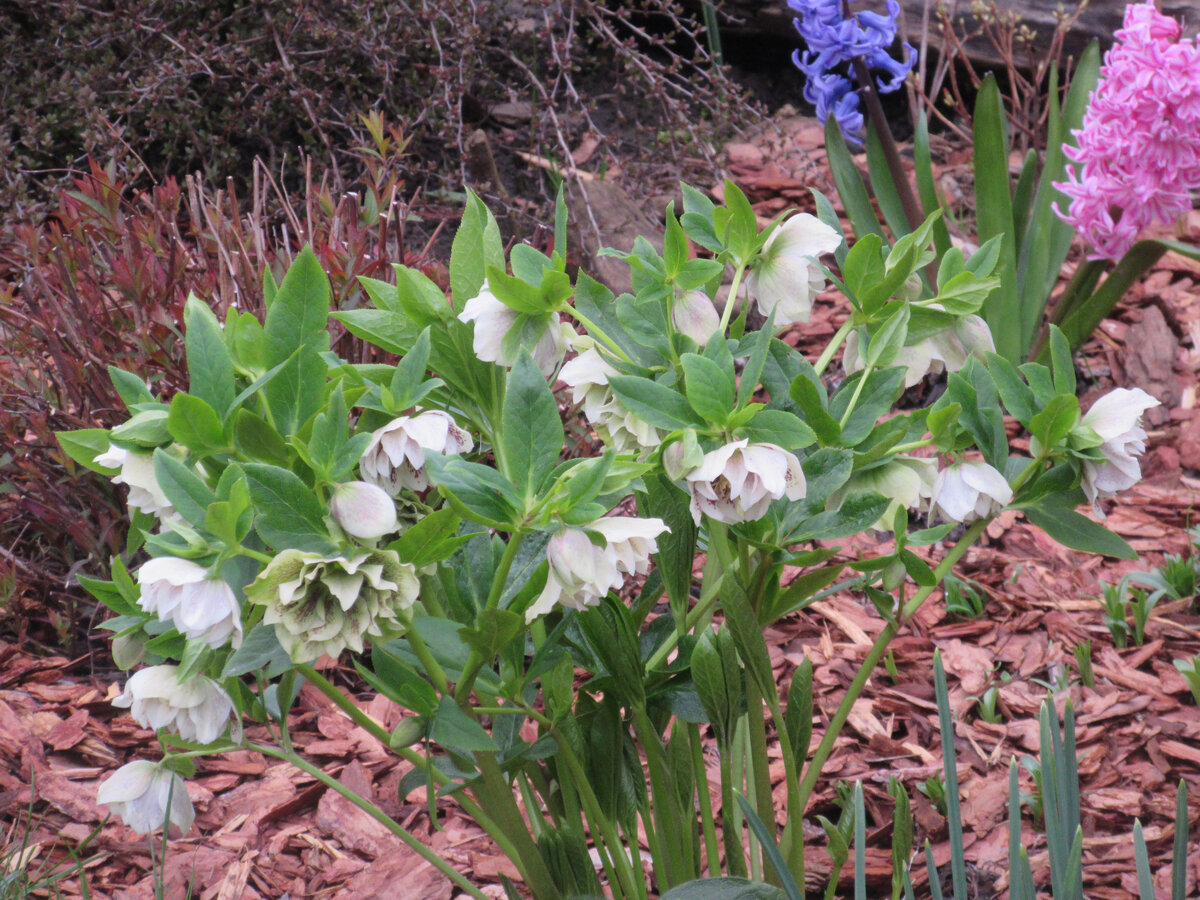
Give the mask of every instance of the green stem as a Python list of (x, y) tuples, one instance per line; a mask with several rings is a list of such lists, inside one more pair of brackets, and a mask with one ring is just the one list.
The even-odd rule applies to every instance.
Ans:
[(789, 811), (793, 817), (802, 817), (813, 792), (815, 785), (853, 706), (899, 628), (899, 623), (910, 619), (984, 530), (991, 519), (985, 518), (974, 522), (934, 570), (935, 584), (920, 588), (902, 609), (897, 621), (888, 623), (873, 644), (828, 726), (821, 742), (808, 765), (798, 790), (797, 805)]
[(689, 722), (688, 730), (695, 783), (696, 783), (709, 878), (718, 875), (720, 863), (719, 845), (716, 833), (707, 770), (704, 762), (701, 738), (698, 725)]
[(874, 367), (871, 365), (866, 365), (861, 372), (859, 380), (856, 385), (847, 407), (839, 423), (840, 427), (844, 428), (853, 412), (865, 385)]
[(824, 372), (837, 350), (848, 336), (854, 326), (854, 317), (852, 313), (839, 328), (813, 367), (818, 376)]
[(646, 671), (649, 672), (660, 666), (675, 648), (681, 636), (690, 632), (695, 626), (714, 606), (718, 598), (719, 590), (725, 576), (723, 571), (720, 576), (711, 581), (711, 590), (708, 583), (702, 587), (701, 596), (694, 607), (688, 612), (685, 622), (685, 627), (682, 631), (676, 630), (669, 632), (663, 643), (648, 660), (646, 664)]
[(432, 655), (420, 634), (413, 626), (411, 618), (405, 620), (406, 627), (405, 638), (425, 670), (425, 674), (429, 677), (436, 689), (443, 695), (451, 695), (448, 678), (441, 666)]
[(654, 855), (654, 867), (660, 892), (665, 891), (686, 876), (683, 872), (682, 860), (679, 852), (682, 842), (671, 825), (678, 825), (677, 816), (671, 814), (675, 798), (669, 776), (670, 769), (661, 739), (646, 713), (644, 707), (636, 706), (632, 709), (634, 730), (638, 740), (646, 752), (647, 768), (650, 777), (653, 823), (647, 822), (647, 835), (654, 831), (660, 839), (665, 838)]
[(490, 900), (487, 896), (438, 854), (415, 837), (371, 802), (348, 788), (331, 775), (294, 753), (265, 745), (247, 744), (248, 749), (289, 762), (338, 793), (381, 824), (415, 852), (467, 894), (476, 900)]
[(259, 551), (242, 546), (237, 549), (238, 554), (264, 563), (269, 564), (274, 560), (274, 557)]
[[(739, 810), (734, 797), (732, 754), (731, 741), (719, 746), (722, 811), (722, 833), (724, 838), (726, 867), (730, 875), (744, 878), (747, 874), (744, 846), (742, 840)], [(714, 863), (710, 861), (710, 877), (714, 875), (713, 869)]]
[(746, 267), (744, 263), (739, 263), (736, 268), (724, 309), (723, 309), (718, 331), (722, 334), (724, 334), (729, 324), (734, 306), (736, 305), (737, 296)]
[(583, 325), (590, 336), (600, 339), (614, 356), (626, 363), (633, 364), (633, 360), (628, 355), (607, 333), (587, 317), (572, 306), (568, 306), (565, 311)]
[[(505, 547), (486, 602), (486, 609), (491, 610), (498, 606), (511, 569), (525, 533), (517, 531), (512, 533)], [(472, 648), (464, 665), (462, 674), (456, 686), (453, 698), (461, 705), (465, 705), (469, 697), (479, 671), (487, 661), (479, 651)]]
[(324, 694), (353, 721), (377, 739), (385, 746), (390, 746), (390, 733), (355, 705), (353, 701), (309, 664), (296, 665), (296, 670)]
[[(748, 677), (746, 681), (747, 721), (749, 733), (749, 754), (753, 761), (754, 792), (756, 812), (771, 835), (776, 834), (773, 797), (770, 778), (762, 694), (754, 678)], [(768, 883), (779, 885), (780, 880), (763, 847), (761, 848), (762, 863), (764, 878)]]

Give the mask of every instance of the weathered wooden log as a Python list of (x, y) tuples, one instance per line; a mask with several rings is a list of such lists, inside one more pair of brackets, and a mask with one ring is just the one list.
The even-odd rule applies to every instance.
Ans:
[[(801, 42), (792, 24), (795, 13), (784, 0), (762, 3), (757, 0), (715, 0), (720, 12), (739, 21), (730, 23), (722, 16), (722, 33), (744, 39), (794, 37), (799, 47)], [(1128, 0), (1090, 0), (1070, 31), (1065, 42), (1066, 53), (1077, 57), (1091, 40), (1098, 40), (1104, 48), (1111, 44), (1114, 33), (1121, 25)], [(1079, 2), (1053, 0), (995, 0), (1001, 14), (1014, 13), (1036, 34), (1034, 46), (1037, 52), (1046, 52), (1057, 20), (1056, 11), (1061, 5), (1068, 14), (1078, 9)], [(930, 45), (941, 49), (941, 37), (936, 25), (937, 0), (899, 0), (909, 41), (916, 47), (920, 39), (923, 19), (928, 8)], [(1183, 20), (1186, 33), (1195, 34), (1200, 24), (1200, 3), (1196, 0), (1157, 0), (1160, 11)], [(967, 50), (971, 60), (985, 68), (1002, 64), (999, 54), (988, 40), (981, 38), (968, 43)], [(969, 0), (947, 0), (946, 5), (954, 14), (961, 31), (969, 33), (977, 27)], [(884, 9), (884, 0), (856, 0), (852, 8)]]

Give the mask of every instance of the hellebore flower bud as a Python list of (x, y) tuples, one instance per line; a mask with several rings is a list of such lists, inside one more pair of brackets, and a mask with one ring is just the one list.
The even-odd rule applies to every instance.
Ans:
[(712, 301), (703, 290), (688, 290), (675, 298), (672, 313), (672, 322), (678, 332), (685, 335), (702, 347), (720, 328), (720, 317)]
[(395, 502), (382, 487), (362, 481), (334, 484), (330, 507), (333, 518), (343, 530), (354, 537), (367, 540), (376, 539), (397, 530), (398, 526)]

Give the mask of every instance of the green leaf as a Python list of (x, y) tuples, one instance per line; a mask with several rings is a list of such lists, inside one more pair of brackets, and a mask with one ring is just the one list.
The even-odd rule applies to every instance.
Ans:
[(225, 340), (221, 326), (212, 310), (193, 294), (189, 294), (184, 308), (185, 342), (189, 379), (189, 392), (209, 404), (222, 418), (231, 406), (236, 392), (233, 360)]
[(789, 395), (803, 410), (805, 420), (823, 446), (836, 445), (841, 439), (841, 428), (839, 422), (827, 410), (817, 384), (804, 373), (792, 380)]
[(478, 532), (457, 534), (461, 519), (451, 508), (444, 507), (420, 518), (412, 527), (406, 530), (388, 547), (398, 553), (401, 559), (419, 569), (446, 559)]
[(291, 660), (276, 638), (274, 626), (259, 623), (245, 637), (242, 644), (226, 661), (220, 676), (221, 680), (238, 677), (251, 672), (262, 671), (280, 673), (292, 667)]
[(450, 263), (450, 286), (455, 310), (462, 310), (466, 302), (478, 295), (486, 276), (487, 266), (504, 269), (503, 246), (498, 226), (494, 217), (480, 198), (468, 189), (468, 198), (459, 228), (452, 243)]
[(546, 476), (554, 469), (562, 450), (564, 434), (557, 404), (548, 383), (527, 351), (523, 351), (508, 378), (502, 411), (498, 450), (503, 471), (524, 497), (530, 499), (535, 495)]
[(1005, 358), (993, 353), (986, 353), (987, 364), (1004, 405), (1011, 414), (1027, 427), (1038, 410), (1033, 392), (1021, 377), (1015, 366)]
[(789, 535), (789, 543), (811, 540), (831, 540), (847, 537), (865, 531), (882, 516), (892, 501), (875, 492), (856, 491), (849, 494), (843, 501), (839, 509), (826, 511), (813, 516), (796, 531)]
[(835, 117), (828, 117), (825, 128), (825, 144), (829, 164), (839, 196), (850, 220), (854, 231), (860, 241), (866, 234), (874, 234), (883, 239), (883, 230), (876, 216), (863, 180), (848, 150)]
[(890, 231), (894, 237), (898, 238), (908, 234), (912, 230), (897, 187), (873, 121), (868, 120), (865, 148), (871, 187)]
[(431, 453), (426, 455), (426, 467), (432, 481), (445, 494), (458, 514), (473, 521), (497, 528), (508, 526), (516, 520), (519, 510), (524, 508), (524, 500), (515, 486), (496, 470), (484, 465), (469, 462), (457, 456), (447, 456)]
[(896, 360), (904, 346), (907, 335), (907, 328), (910, 316), (910, 306), (903, 302), (883, 323), (881, 327), (872, 335), (866, 354), (866, 364), (871, 367), (886, 367)]
[(106, 452), (111, 445), (108, 429), (96, 428), (54, 433), (55, 437), (64, 453), (77, 463), (92, 471), (108, 476), (116, 475), (118, 470), (96, 464), (93, 458)]
[(155, 399), (144, 381), (139, 376), (110, 365), (108, 371), (111, 380), (127, 409), (132, 410), (135, 406), (145, 403), (154, 403)]
[(1138, 555), (1124, 539), (1095, 522), (1067, 507), (1044, 501), (1036, 506), (1022, 507), (1031, 522), (1039, 527), (1055, 540), (1069, 548), (1124, 559), (1134, 560)]
[(716, 425), (723, 424), (735, 408), (735, 386), (726, 373), (718, 364), (707, 358), (691, 353), (685, 353), (680, 359), (685, 378), (685, 389), (690, 406), (704, 419)]
[(261, 463), (247, 463), (244, 467), (252, 500), (259, 513), (256, 522), (256, 528), (263, 539), (276, 551), (292, 548), (314, 552), (328, 552), (333, 548), (323, 521), (325, 513), (312, 489), (290, 470)]
[(213, 407), (199, 397), (180, 392), (173, 397), (170, 405), (167, 422), (171, 435), (176, 442), (199, 454), (219, 452), (230, 449), (224, 437), (221, 421)]
[(698, 531), (690, 512), (688, 495), (674, 486), (659, 472), (644, 475), (646, 489), (644, 509), (643, 516), (661, 518), (671, 531), (658, 537), (656, 563), (662, 575), (672, 610), (677, 616), (686, 612), (690, 601), (690, 590)]
[(464, 627), (459, 630), (459, 634), (465, 643), (480, 654), (484, 660), (491, 660), (504, 648), (526, 629), (523, 616), (508, 609), (483, 609), (478, 615), (475, 628)]
[(309, 246), (305, 246), (287, 271), (266, 317), (265, 333), (268, 349), (267, 364), (273, 366), (290, 358), (298, 347), (306, 347), (318, 353), (328, 350), (330, 346), (326, 323), (329, 312), (330, 292), (329, 282), (316, 256)]
[[(914, 166), (919, 198), (923, 208), (923, 213), (927, 216), (941, 207), (934, 180), (929, 140), (928, 124), (926, 112), (923, 108), (919, 113), (914, 135)], [(951, 247), (950, 234), (942, 216), (933, 225), (933, 236), (937, 257), (942, 259)]]
[(751, 420), (738, 430), (751, 441), (776, 444), (786, 450), (794, 450), (810, 446), (817, 442), (817, 436), (812, 428), (794, 414), (781, 410), (766, 409), (757, 412)]
[(1073, 356), (1070, 345), (1062, 331), (1055, 326), (1050, 325), (1049, 342), (1051, 354), (1052, 372), (1055, 391), (1061, 394), (1067, 394), (1074, 395), (1077, 386)]
[(637, 376), (610, 376), (609, 383), (618, 399), (634, 414), (650, 424), (667, 430), (704, 425), (685, 398), (675, 390), (648, 379)]
[[(855, 447), (869, 436), (880, 416), (889, 411), (903, 391), (905, 369), (897, 367), (871, 371), (854, 409), (843, 427), (840, 441), (844, 446)], [(856, 385), (863, 375), (859, 372), (845, 380), (830, 403), (830, 413), (839, 420), (848, 406)]]
[(1079, 408), (1078, 399), (1072, 394), (1058, 394), (1046, 408), (1032, 418), (1029, 426), (1031, 434), (1047, 449), (1053, 448), (1071, 432), (1079, 418)]
[(1004, 237), (1001, 252), (1001, 286), (990, 295), (984, 306), (984, 317), (992, 328), (998, 352), (1016, 365), (1022, 358), (1020, 328), (1008, 327), (1014, 314), (1023, 319), (1023, 304), (1030, 303), (1042, 304), (1042, 300), (1029, 294), (1017, 295), (1017, 269), (1015, 231), (1008, 164), (1009, 148), (1002, 98), (994, 76), (989, 74), (984, 80), (977, 97), (974, 115), (974, 146), (975, 202), (979, 240), (981, 244), (998, 235)]
[(334, 312), (331, 317), (340, 322), (354, 335), (381, 349), (398, 356), (404, 356), (417, 340), (420, 330), (413, 321), (403, 314), (389, 310), (371, 309), (358, 309), (354, 310)]
[(160, 488), (183, 518), (196, 527), (203, 527), (208, 506), (217, 499), (213, 491), (189, 468), (170, 454), (157, 448), (154, 452), (155, 478)]
[(424, 328), (448, 322), (454, 318), (454, 311), (448, 302), (442, 289), (422, 272), (396, 263), (393, 267), (396, 275), (396, 300), (400, 308), (417, 327)]
[(236, 412), (234, 435), (237, 448), (244, 456), (257, 460), (286, 466), (290, 460), (290, 452), (287, 444), (279, 433), (263, 418), (243, 408)]

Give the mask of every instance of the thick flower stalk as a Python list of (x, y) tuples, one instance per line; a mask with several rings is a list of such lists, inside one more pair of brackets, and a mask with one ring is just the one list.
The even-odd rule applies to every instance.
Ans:
[(140, 833), (149, 834), (161, 829), (167, 824), (178, 827), (184, 835), (189, 831), (194, 820), (195, 813), (184, 782), (179, 775), (152, 761), (138, 760), (123, 766), (99, 786), (97, 797), (99, 803), (105, 804), (133, 830)]
[(1084, 459), (1081, 487), (1099, 517), (1104, 518), (1099, 501), (1136, 484), (1142, 478), (1138, 458), (1145, 450), (1146, 432), (1142, 425), (1142, 415), (1146, 410), (1161, 405), (1159, 401), (1140, 389), (1119, 388), (1098, 399), (1082, 418), (1081, 425), (1090, 429), (1104, 441), (1098, 451), (1105, 457), (1103, 462)]
[(1159, 13), (1151, 2), (1128, 5), (1123, 28), (1115, 32), (1116, 43), (1108, 52), (1081, 128), (1074, 132), (1079, 147), (1064, 146), (1064, 152), (1076, 165), (1067, 167), (1067, 182), (1054, 184), (1072, 201), (1065, 212), (1055, 207), (1060, 217), (1079, 231), (1095, 259), (1122, 258), (1145, 228), (1155, 222), (1171, 223), (1192, 208), (1191, 194), (1200, 188), (1200, 47), (1195, 40), (1182, 42), (1180, 23)]
[[(465, 303), (458, 317), (462, 322), (474, 322), (473, 348), (479, 359), (508, 367), (515, 365), (516, 359), (504, 349), (505, 338), (518, 320), (521, 314), (504, 304), (489, 288), (485, 280), (478, 295)], [(549, 377), (561, 362), (565, 354), (570, 337), (574, 334), (570, 326), (563, 322), (558, 313), (547, 313), (540, 333), (530, 349), (531, 356), (543, 374)]]
[[(184, 682), (179, 681), (179, 667), (172, 665), (157, 665), (140, 670), (129, 677), (122, 694), (112, 700), (114, 706), (130, 709), (131, 715), (139, 724), (157, 731), (164, 728), (177, 733), (185, 739), (207, 744), (217, 740), (229, 725), (235, 706), (228, 693), (209, 677), (198, 674)], [(240, 722), (235, 719), (234, 730), (240, 734)]]
[[(630, 517), (608, 517), (593, 522), (581, 528), (567, 528), (552, 537), (547, 548), (548, 572), (546, 585), (537, 599), (525, 613), (528, 623), (550, 612), (557, 604), (574, 610), (596, 605), (611, 590), (620, 590), (627, 574), (645, 574), (648, 570), (651, 556), (657, 551), (657, 537), (669, 530), (661, 518), (645, 519)], [(604, 546), (598, 546), (588, 532), (603, 538)]]
[(747, 293), (756, 303), (761, 314), (766, 316), (775, 311), (774, 325), (778, 327), (809, 321), (814, 298), (827, 286), (825, 275), (816, 259), (822, 255), (833, 253), (843, 241), (841, 235), (811, 214), (801, 213), (791, 217), (769, 234), (760, 254), (751, 265), (746, 276)]
[(615, 396), (609, 386), (609, 377), (618, 373), (592, 346), (564, 365), (559, 374), (559, 379), (570, 388), (572, 399), (582, 407), (585, 416), (605, 444), (621, 452), (636, 452), (642, 449), (657, 446), (662, 437), (656, 428), (630, 412)]
[(875, 79), (879, 90), (885, 93), (898, 90), (915, 64), (917, 56), (915, 49), (906, 43), (902, 44), (903, 60), (894, 59), (887, 51), (896, 39), (899, 4), (894, 0), (888, 0), (886, 16), (864, 9), (847, 16), (842, 0), (789, 0), (789, 6), (799, 14), (794, 20), (795, 27), (806, 44), (806, 50), (793, 53), (793, 62), (806, 76), (805, 99), (816, 107), (817, 115), (822, 124), (833, 113), (846, 139), (856, 145), (861, 144), (865, 120), (859, 109), (859, 97), (851, 80), (845, 73), (847, 64), (862, 58), (868, 70), (881, 71)]
[(164, 518), (174, 516), (174, 508), (159, 485), (155, 474), (153, 453), (133, 451), (111, 444), (107, 451), (95, 457), (95, 463), (106, 468), (119, 469), (119, 474), (112, 476), (113, 484), (125, 484), (128, 489), (128, 506)]
[(943, 469), (938, 473), (930, 501), (930, 515), (937, 511), (944, 521), (968, 524), (977, 520), (991, 517), (1002, 511), (1013, 498), (1013, 491), (1002, 473), (982, 460), (967, 460), (955, 463)]
[(362, 653), (367, 639), (388, 639), (404, 632), (400, 614), (412, 607), (419, 593), (419, 582), (413, 565), (401, 562), (395, 551), (379, 550), (359, 554), (352, 557), (327, 556), (291, 549), (278, 554), (245, 591), (250, 602), (266, 607), (263, 623), (275, 626), (276, 637), (294, 662), (307, 663), (326, 655), (336, 658), (346, 648)]
[(449, 455), (467, 453), (473, 446), (472, 437), (448, 414), (441, 411), (426, 411), (413, 416), (400, 416), (375, 431), (359, 463), (360, 474), (365, 481), (383, 488), (394, 498), (405, 488), (417, 492), (426, 490), (429, 486), (428, 474), (425, 469), (425, 453), (430, 452)]
[(209, 570), (189, 560), (169, 557), (159, 557), (147, 561), (138, 571), (137, 580), (141, 590), (138, 603), (143, 610), (173, 624), (176, 629), (188, 639), (202, 639), (215, 650), (230, 644), (235, 649), (241, 646), (243, 634), (240, 606), (230, 586), (220, 578), (210, 576)]
[(705, 454), (699, 466), (686, 475), (687, 486), (691, 496), (690, 508), (695, 522), (699, 525), (702, 515), (727, 524), (757, 520), (764, 516), (771, 502), (785, 497), (791, 501), (802, 499), (806, 493), (806, 483), (799, 460), (791, 453), (771, 443), (751, 443), (743, 438)]

